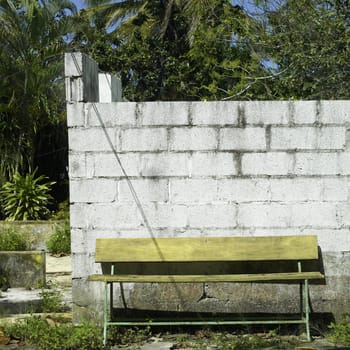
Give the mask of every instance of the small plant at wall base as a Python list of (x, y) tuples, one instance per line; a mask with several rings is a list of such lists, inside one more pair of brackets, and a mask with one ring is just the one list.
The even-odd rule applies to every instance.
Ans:
[(70, 226), (68, 221), (66, 221), (64, 225), (64, 227), (57, 227), (55, 231), (50, 237), (46, 243), (47, 248), (50, 253), (54, 255), (65, 255), (70, 254), (71, 250)]
[(0, 189), (0, 205), (5, 216), (5, 220), (11, 221), (18, 220), (38, 220), (47, 218), (49, 214), (48, 205), (52, 202), (52, 197), (50, 194), (51, 188), (54, 182), (45, 182), (48, 178), (43, 175), (36, 177), (37, 168), (36, 170), (23, 176), (18, 173), (14, 174), (12, 181), (4, 183)]
[(51, 326), (46, 320), (36, 317), (30, 317), (21, 322), (19, 321), (5, 325), (4, 329), (4, 333), (8, 336), (15, 339), (23, 341), (28, 344), (35, 345), (38, 349), (47, 350), (90, 350), (102, 349), (102, 333), (100, 328), (93, 324), (89, 323), (83, 323), (79, 326), (75, 326), (70, 323), (60, 323)]
[(30, 242), (23, 235), (12, 229), (2, 229), (4, 230), (0, 230), (0, 251), (23, 251), (30, 250)]
[(331, 341), (338, 345), (339, 344), (349, 346), (350, 344), (350, 315), (345, 315), (343, 319), (340, 321), (336, 323), (331, 323), (329, 327), (331, 331), (328, 337)]

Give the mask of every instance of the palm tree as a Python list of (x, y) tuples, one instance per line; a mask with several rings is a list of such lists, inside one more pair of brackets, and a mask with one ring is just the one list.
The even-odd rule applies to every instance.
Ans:
[(36, 137), (42, 128), (51, 123), (57, 123), (64, 114), (64, 102), (62, 82), (63, 74), (63, 53), (67, 46), (66, 36), (72, 29), (72, 19), (71, 15), (77, 12), (75, 5), (71, 1), (63, 0), (0, 0), (0, 155), (0, 183), (6, 179), (10, 179), (15, 172), (21, 170), (25, 171), (33, 169)]
[(173, 38), (178, 36), (177, 29), (173, 25), (172, 18), (176, 12), (180, 12), (185, 16), (190, 19), (187, 29), (187, 39), (192, 43), (192, 37), (201, 20), (218, 2), (217, 0), (124, 0), (116, 2), (112, 2), (108, 0), (84, 0), (88, 5), (93, 6), (87, 10), (88, 14), (97, 14), (105, 19), (106, 28), (114, 28), (119, 27), (120, 32), (128, 33), (132, 33), (136, 25), (142, 28), (141, 32), (147, 37), (157, 37), (161, 39), (168, 35)]

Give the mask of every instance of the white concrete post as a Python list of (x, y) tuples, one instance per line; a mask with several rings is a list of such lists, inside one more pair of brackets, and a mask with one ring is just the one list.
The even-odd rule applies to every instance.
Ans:
[(100, 102), (104, 103), (117, 102), (121, 102), (122, 100), (122, 87), (121, 80), (118, 76), (109, 74), (110, 73), (100, 73), (98, 74), (99, 80), (99, 98)]
[(83, 53), (77, 52), (65, 53), (65, 69), (66, 91), (66, 98), (67, 102), (99, 102), (98, 64)]

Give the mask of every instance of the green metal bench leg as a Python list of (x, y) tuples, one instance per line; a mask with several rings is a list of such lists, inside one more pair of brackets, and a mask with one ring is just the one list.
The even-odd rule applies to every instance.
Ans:
[(311, 341), (310, 329), (310, 325), (309, 323), (310, 319), (309, 316), (310, 312), (309, 301), (309, 295), (308, 280), (305, 280), (304, 284), (305, 302), (305, 314), (306, 330), (307, 340), (310, 341)]
[(103, 319), (103, 345), (106, 346), (107, 336), (107, 331), (108, 315), (107, 311), (108, 307), (108, 284), (109, 283), (105, 282), (104, 293), (104, 300)]

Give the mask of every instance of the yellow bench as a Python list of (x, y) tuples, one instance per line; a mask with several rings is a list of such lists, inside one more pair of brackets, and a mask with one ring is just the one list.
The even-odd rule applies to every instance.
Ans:
[[(324, 279), (324, 275), (317, 268), (318, 253), (317, 236), (265, 236), (263, 237), (213, 237), (169, 238), (119, 238), (97, 239), (95, 261), (110, 267), (109, 274), (104, 273), (90, 276), (89, 281), (103, 282), (105, 286), (104, 301), (104, 344), (106, 344), (107, 332), (107, 327), (111, 325), (162, 325), (243, 324), (305, 324), (307, 337), (310, 341), (309, 313), (310, 315), (308, 280)], [(119, 321), (110, 319), (108, 315), (108, 285), (110, 289), (109, 307), (111, 312), (113, 305), (113, 283), (201, 283), (224, 282), (256, 282), (277, 283), (282, 282), (299, 283), (301, 291), (300, 296), (301, 317), (297, 319), (281, 320), (214, 320), (172, 321)], [(125, 265), (129, 265), (126, 271), (122, 270)], [(146, 263), (146, 268), (139, 268)], [(182, 269), (176, 268), (181, 263)]]

